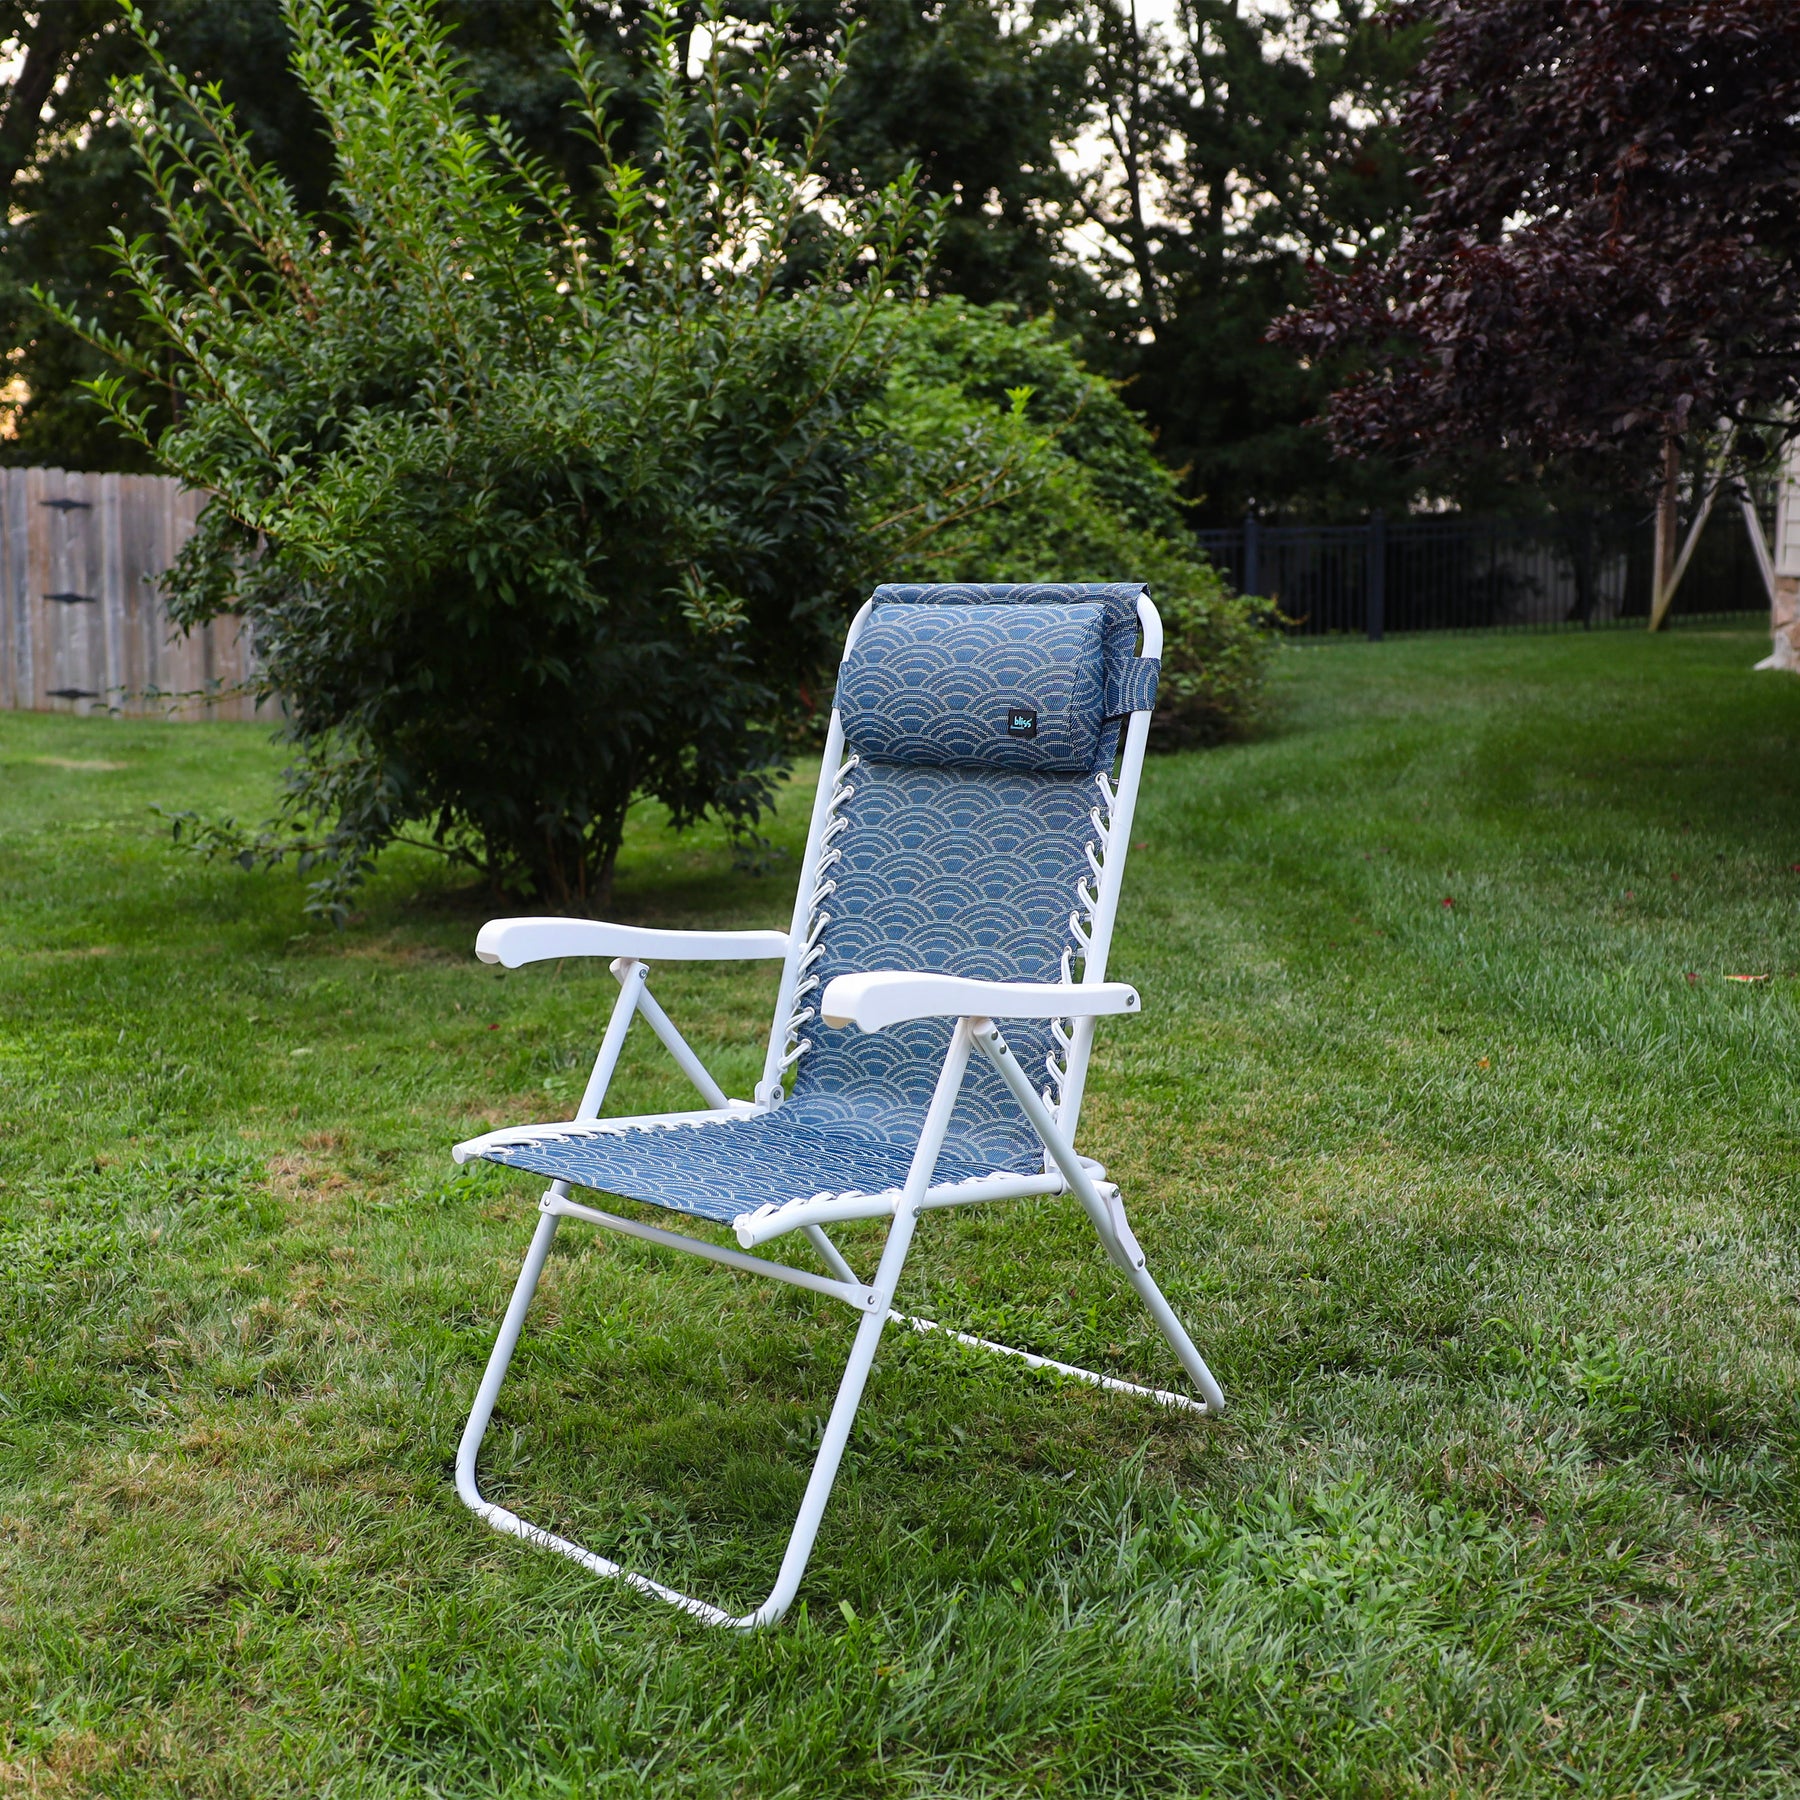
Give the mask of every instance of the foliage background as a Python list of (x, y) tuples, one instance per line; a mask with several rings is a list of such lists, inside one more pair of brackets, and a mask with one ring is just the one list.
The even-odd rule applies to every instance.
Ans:
[(244, 613), (296, 749), (281, 816), (255, 835), (228, 821), (179, 820), (194, 844), (250, 864), (294, 855), (317, 872), (315, 902), (341, 915), (376, 854), (409, 833), (480, 869), (492, 888), (570, 908), (604, 903), (628, 807), (651, 794), (681, 823), (713, 811), (750, 833), (788, 740), (824, 689), (845, 616), (870, 579), (931, 567), (960, 579), (1150, 578), (1165, 601), (1170, 642), (1164, 739), (1212, 741), (1250, 726), (1262, 667), (1257, 615), (1225, 592), (1188, 540), (1176, 476), (1155, 458), (1147, 429), (1044, 319), (922, 292), (952, 206), (921, 197), (914, 168), (832, 198), (825, 181), (826, 122), (854, 60), (776, 15), (759, 31), (713, 7), (694, 24), (672, 6), (645, 15), (651, 53), (622, 98), (572, 3), (557, 13), (559, 38), (596, 160), (572, 175), (496, 117), (481, 125), (446, 23), (420, 0), (377, 0), (364, 33), (314, 0), (291, 0), (292, 65), (333, 149), (327, 199), (312, 212), (220, 96), (171, 63), (146, 14), (130, 19), (152, 74), (115, 77), (109, 99), (143, 166), (158, 229), (112, 239), (118, 284), (141, 320), (129, 333), (38, 289), (56, 324), (124, 368), (87, 383), (118, 432), (214, 500), (169, 579), (178, 621)]
[[(1363, 1), (1301, 0), (1268, 17), (1240, 0), (1185, 0), (1152, 38), (1112, 0), (804, 0), (783, 30), (800, 68), (845, 78), (824, 174), (842, 196), (886, 184), (911, 162), (947, 207), (931, 290), (1052, 317), (1149, 426), (1201, 522), (1231, 521), (1252, 501), (1264, 510), (1347, 517), (1405, 492), (1381, 465), (1333, 465), (1322, 436), (1309, 428), (1335, 378), (1329, 358), (1307, 370), (1261, 341), (1270, 318), (1303, 292), (1308, 257), (1338, 261), (1385, 240), (1406, 201), (1393, 125), (1397, 90), (1418, 48), (1411, 38), (1388, 39)], [(17, 436), (0, 440), (0, 457), (91, 468), (143, 466), (143, 452), (82, 404), (72, 385), (102, 364), (28, 303), (32, 284), (49, 285), (119, 331), (135, 329), (135, 311), (96, 246), (114, 224), (131, 236), (157, 226), (105, 82), (142, 65), (109, 0), (0, 0), (0, 36), (63, 83), (34, 106), (15, 80), (0, 118), (0, 149), (12, 156), (11, 217), (0, 229), (0, 337), (22, 382), (13, 391)], [(257, 155), (274, 160), (309, 210), (324, 194), (316, 118), (287, 68), (278, 0), (153, 0), (148, 10), (173, 63), (218, 86), (240, 113)], [(498, 114), (530, 149), (573, 173), (586, 154), (567, 114), (550, 0), (443, 0), (468, 65), (477, 115)], [(624, 155), (647, 125), (647, 38), (642, 0), (576, 0), (581, 30), (615, 92)], [(863, 27), (846, 69), (835, 70), (834, 33), (851, 20)], [(766, 23), (767, 0), (733, 0), (734, 16)]]
[(1364, 365), (1331, 400), (1332, 433), (1341, 449), (1447, 460), (1482, 458), (1528, 487), (1555, 478), (1648, 492), (1667, 445), (1697, 439), (1739, 469), (1768, 461), (1769, 440), (1786, 437), (1800, 392), (1800, 214), (1800, 13), (1786, 0), (1598, 0), (1577, 7), (1532, 0), (1410, 0), (1393, 14), (1409, 33), (1430, 35), (1401, 123), (1419, 191), (1407, 231), (1354, 269), (1316, 268), (1314, 305), (1282, 321), (1278, 337), (1302, 353)]
[(1149, 580), (1168, 635), (1152, 741), (1159, 746), (1217, 742), (1253, 730), (1261, 712), (1266, 666), (1274, 648), (1262, 604), (1236, 596), (1191, 544), (1177, 476), (1155, 454), (1152, 439), (1114, 385), (1084, 368), (1073, 344), (1046, 318), (1019, 320), (1010, 307), (977, 308), (947, 297), (918, 312), (899, 345), (887, 400), (888, 416), (910, 443), (939, 452), (976, 434), (999, 444), (1018, 471), (1002, 496), (932, 548), (932, 563), (943, 579), (1028, 580)]

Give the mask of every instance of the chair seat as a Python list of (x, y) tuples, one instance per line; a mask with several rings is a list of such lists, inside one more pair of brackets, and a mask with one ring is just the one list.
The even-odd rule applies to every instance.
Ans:
[[(827, 1195), (887, 1193), (904, 1185), (918, 1137), (915, 1123), (909, 1140), (894, 1140), (851, 1126), (805, 1119), (786, 1106), (774, 1111), (669, 1124), (650, 1119), (552, 1125), (502, 1132), (458, 1147), (460, 1153), (604, 1192), (726, 1224), (764, 1205)], [(937, 1158), (934, 1186), (1000, 1174), (1039, 1174), (1042, 1163), (1024, 1169), (999, 1167), (991, 1151), (952, 1136)]]

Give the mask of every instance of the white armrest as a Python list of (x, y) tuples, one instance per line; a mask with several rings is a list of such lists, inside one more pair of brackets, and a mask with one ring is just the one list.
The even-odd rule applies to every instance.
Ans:
[(567, 957), (627, 957), (654, 960), (739, 960), (784, 958), (790, 938), (782, 931), (687, 931), (659, 929), (560, 917), (497, 919), (481, 927), (475, 953), (481, 962), (515, 968), (530, 962)]
[(1066, 985), (1049, 983), (981, 981), (925, 972), (880, 971), (839, 976), (827, 984), (819, 1006), (824, 1023), (836, 1027), (854, 1024), (866, 1032), (877, 1032), (891, 1024), (925, 1017), (1066, 1018), (1138, 1012), (1140, 997), (1131, 986), (1118, 982)]

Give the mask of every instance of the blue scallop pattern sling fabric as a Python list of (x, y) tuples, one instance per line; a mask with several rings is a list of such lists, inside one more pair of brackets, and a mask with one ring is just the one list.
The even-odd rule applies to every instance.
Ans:
[[(1089, 814), (1101, 799), (1094, 776), (936, 770), (863, 761), (846, 777), (853, 794), (840, 810), (849, 820), (824, 911), (829, 914), (816, 971), (823, 986), (838, 975), (880, 969), (915, 969), (985, 979), (1058, 981), (1079, 879), (1088, 871), (1083, 847), (1096, 836)], [(872, 1034), (813, 1021), (804, 1029), (813, 1046), (799, 1060), (788, 1108), (803, 1118), (846, 1123), (915, 1144), (953, 1024), (948, 1020), (917, 1021)], [(952, 1118), (952, 1141), (994, 1159), (991, 1168), (1041, 1170), (1043, 1149), (994, 1069), (975, 1058)], [(1022, 1066), (1036, 1075), (1053, 1041), (1044, 1022), (1009, 1021), (1003, 1028)]]
[[(821, 1127), (786, 1106), (772, 1113), (714, 1124), (644, 1128), (602, 1133), (572, 1125), (527, 1145), (495, 1146), (481, 1153), (488, 1160), (726, 1224), (765, 1203), (847, 1192), (884, 1193), (904, 1184), (917, 1136), (905, 1142), (838, 1123)], [(958, 1141), (944, 1145), (934, 1179), (943, 1182), (977, 1177), (992, 1172), (992, 1160)]]
[[(1089, 814), (1100, 798), (1095, 777), (939, 770), (863, 761), (850, 770), (834, 890), (824, 899), (820, 989), (838, 974), (885, 968), (922, 969), (988, 979), (1059, 980), (1087, 844), (1096, 835)], [(774, 1114), (717, 1125), (598, 1135), (571, 1128), (565, 1140), (489, 1149), (488, 1159), (724, 1222), (763, 1204), (841, 1191), (882, 1192), (903, 1182), (952, 1028), (948, 1020), (915, 1021), (874, 1034), (831, 1028), (815, 1017), (803, 1029), (812, 1046), (798, 1060), (793, 1094)], [(999, 1172), (1040, 1173), (1043, 1149), (996, 1072), (980, 1058), (972, 1059), (934, 1179), (947, 1182)], [(1042, 1072), (1053, 1042), (1046, 1022), (1011, 1020), (1003, 1028), (1023, 1067)]]
[[(839, 974), (878, 969), (917, 969), (994, 979), (1058, 981), (1095, 828), (1089, 813), (1101, 803), (1095, 768), (1110, 766), (1116, 729), (1106, 727), (1089, 772), (931, 766), (859, 753), (843, 777), (841, 852), (820, 900), (819, 989)], [(801, 1027), (806, 1042), (788, 1102), (771, 1114), (699, 1127), (652, 1128), (600, 1134), (569, 1126), (554, 1140), (488, 1150), (490, 1160), (724, 1222), (762, 1205), (829, 1192), (882, 1193), (903, 1183), (953, 1023), (918, 1021), (876, 1034), (831, 1029), (815, 1017)], [(1044, 607), (1048, 639), (1068, 645), (1069, 614), (1084, 613), (1083, 632), (1098, 618), (1108, 698), (1132, 689), (1154, 693), (1155, 669), (1134, 657), (1138, 584), (1029, 587), (890, 587), (877, 590), (877, 611), (887, 606)], [(937, 1181), (1042, 1171), (1043, 1148), (991, 1066), (973, 1058), (937, 1169)], [(1047, 1023), (1010, 1021), (1005, 1034), (1026, 1070), (1041, 1072), (1053, 1042)]]

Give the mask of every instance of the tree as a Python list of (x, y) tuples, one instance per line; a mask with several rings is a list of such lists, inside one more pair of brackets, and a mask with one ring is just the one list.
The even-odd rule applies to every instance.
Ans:
[[(154, 226), (153, 213), (124, 130), (109, 115), (108, 83), (136, 63), (136, 45), (115, 0), (41, 0), (35, 4), (0, 4), (0, 41), (15, 46), (14, 75), (0, 120), (7, 212), (0, 230), (0, 322), (13, 384), (2, 401), (8, 429), (0, 444), (0, 460), (104, 469), (148, 467), (146, 454), (118, 436), (77, 385), (105, 367), (97, 353), (46, 319), (29, 294), (34, 283), (49, 283), (119, 329), (135, 322), (129, 301), (117, 291), (104, 239), (115, 225), (134, 235)], [(226, 9), (197, 0), (162, 0), (155, 19), (186, 65), (207, 75), (229, 69), (260, 154), (279, 157), (304, 180), (317, 120), (301, 114), (298, 91), (286, 69), (286, 41), (275, 0), (248, 0)]]
[(172, 67), (135, 20), (156, 77), (127, 76), (113, 91), (153, 190), (161, 234), (113, 241), (121, 279), (151, 327), (145, 341), (108, 332), (63, 303), (52, 310), (123, 366), (91, 386), (119, 430), (212, 500), (171, 578), (172, 611), (187, 625), (229, 610), (247, 616), (297, 750), (283, 826), (240, 853), (323, 858), (318, 902), (336, 908), (382, 845), (409, 834), (483, 869), (492, 881), (572, 907), (604, 899), (630, 802), (651, 793), (682, 822), (711, 809), (746, 827), (766, 801), (781, 749), (774, 729), (801, 673), (821, 664), (871, 559), (902, 539), (857, 507), (859, 473), (884, 449), (878, 402), (918, 268), (901, 247), (918, 236), (919, 204), (904, 181), (839, 204), (829, 253), (796, 285), (788, 254), (814, 195), (826, 89), (799, 150), (780, 151), (766, 129), (787, 74), (777, 33), (735, 78), (725, 75), (720, 16), (695, 108), (674, 4), (649, 12), (651, 121), (634, 155), (615, 148), (599, 58), (565, 5), (560, 40), (590, 138), (594, 180), (575, 188), (503, 124), (476, 124), (445, 28), (426, 0), (374, 0), (361, 43), (327, 0), (288, 0), (295, 71), (333, 146), (330, 211), (309, 215), (221, 102)]
[(797, 9), (789, 29), (795, 48), (827, 72), (831, 45), (847, 21), (857, 26), (822, 167), (835, 190), (854, 192), (895, 179), (903, 168), (916, 164), (924, 186), (944, 202), (944, 217), (928, 282), (933, 292), (958, 294), (980, 304), (1006, 300), (1038, 312), (1059, 300), (1078, 307), (1087, 303), (1084, 285), (1061, 244), (1077, 189), (1064, 163), (1090, 112), (1090, 47), (1074, 26), (1082, 0), (1026, 0), (1015, 6), (990, 0), (813, 0)]
[[(97, 469), (150, 467), (144, 447), (120, 435), (80, 386), (107, 366), (100, 352), (44, 315), (30, 295), (40, 285), (77, 302), (86, 316), (125, 336), (139, 328), (136, 303), (104, 245), (115, 228), (131, 239), (161, 228), (125, 123), (112, 111), (111, 83), (146, 68), (140, 45), (115, 0), (0, 0), (0, 45), (13, 48), (15, 74), (0, 110), (0, 177), (11, 208), (0, 231), (0, 341), (7, 349), (13, 386), (0, 403), (9, 431), (0, 441), (0, 461)], [(288, 63), (292, 47), (279, 0), (149, 0), (142, 12), (166, 60), (203, 86), (217, 85), (257, 159), (278, 168), (309, 215), (329, 204), (330, 159), (321, 153), (323, 121)], [(475, 117), (500, 116), (525, 146), (575, 176), (584, 162), (584, 143), (567, 114), (573, 91), (559, 48), (554, 0), (443, 0), (442, 17), (462, 61)], [(618, 6), (582, 0), (575, 13), (590, 51), (604, 66), (625, 148), (651, 125), (644, 70), (651, 49), (641, 0)]]
[[(833, 128), (818, 171), (838, 193), (878, 191), (915, 163), (946, 205), (930, 280), (933, 289), (1045, 309), (1056, 299), (1077, 314), (1089, 301), (1059, 242), (1075, 187), (1061, 161), (1086, 116), (1087, 47), (1066, 25), (1067, 0), (1004, 9), (984, 0), (810, 0), (781, 24), (795, 94), (774, 108), (791, 144), (804, 136), (813, 81), (841, 81)], [(160, 228), (123, 123), (111, 111), (109, 83), (144, 67), (115, 0), (0, 1), (0, 44), (14, 46), (17, 76), (0, 91), (0, 177), (13, 184), (11, 221), (0, 230), (0, 337), (11, 354), (11, 438), (0, 442), (0, 460), (100, 468), (147, 466), (142, 448), (120, 437), (79, 387), (103, 365), (88, 345), (45, 319), (29, 298), (34, 284), (80, 299), (84, 312), (123, 336), (137, 329), (134, 304), (102, 247), (112, 227), (132, 237)], [(258, 157), (280, 169), (308, 213), (326, 204), (329, 162), (317, 153), (321, 120), (290, 68), (280, 0), (146, 0), (145, 15), (167, 60), (202, 84), (217, 83)], [(463, 64), (475, 117), (499, 116), (527, 147), (577, 180), (587, 151), (567, 105), (573, 93), (559, 50), (554, 0), (442, 0), (441, 15)], [(615, 144), (631, 155), (655, 132), (645, 0), (578, 0), (573, 13), (611, 91)], [(682, 8), (682, 72), (699, 46), (700, 8)], [(767, 28), (768, 0), (732, 0), (728, 16)], [(848, 69), (837, 65), (845, 25), (858, 28)]]
[(97, 32), (107, 14), (97, 0), (77, 0), (61, 5), (44, 4), (30, 9), (10, 0), (0, 8), (0, 33), (15, 48), (16, 70), (0, 115), (0, 197), (10, 201), (13, 184), (34, 153), (42, 131), (44, 112), (84, 43)]
[(1395, 20), (1432, 33), (1403, 117), (1421, 195), (1410, 225), (1394, 247), (1345, 272), (1318, 266), (1314, 301), (1281, 323), (1279, 339), (1309, 357), (1357, 356), (1365, 364), (1330, 400), (1332, 440), (1347, 455), (1500, 456), (1531, 480), (1560, 463), (1593, 480), (1666, 485), (1679, 442), (1698, 433), (1783, 425), (1800, 393), (1800, 310), (1794, 298), (1800, 238), (1800, 11), (1787, 0), (1405, 0)]
[(1113, 361), (1204, 518), (1233, 519), (1251, 504), (1356, 512), (1405, 497), (1405, 481), (1380, 468), (1334, 468), (1323, 434), (1309, 427), (1330, 392), (1330, 366), (1304, 368), (1265, 340), (1269, 323), (1305, 294), (1307, 260), (1337, 267), (1391, 238), (1409, 194), (1393, 120), (1396, 97), (1418, 51), (1418, 31), (1388, 32), (1369, 0), (1306, 0), (1266, 14), (1243, 0), (1181, 0), (1167, 31), (1142, 27), (1129, 0), (1093, 0), (1092, 28), (1097, 90), (1111, 152), (1091, 184), (1085, 208), (1112, 301), (1101, 315), (1111, 339)]

